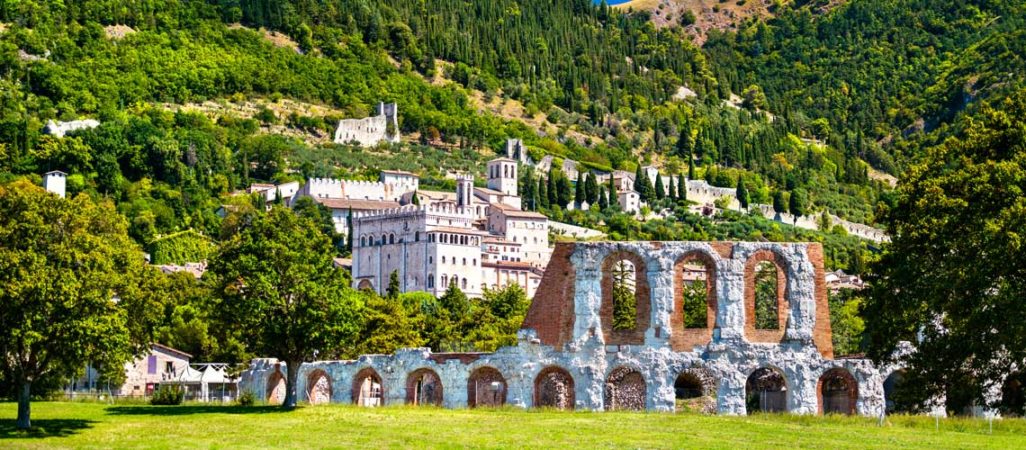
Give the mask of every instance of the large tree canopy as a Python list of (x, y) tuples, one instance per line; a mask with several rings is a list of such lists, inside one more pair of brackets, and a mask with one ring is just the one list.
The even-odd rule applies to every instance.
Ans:
[(1023, 248), (1026, 226), (1026, 91), (1020, 91), (999, 106), (984, 105), (976, 116), (965, 120), (963, 133), (929, 150), (921, 163), (911, 167), (898, 190), (896, 203), (885, 213), (893, 243), (875, 267), (874, 290), (865, 308), (871, 356), (879, 361), (888, 358), (899, 340), (918, 340), (918, 351), (910, 359), (910, 386), (920, 386), (926, 395), (947, 392), (949, 407), (956, 410), (974, 401), (983, 402), (982, 390), (996, 385), (1017, 364), (1021, 369), (1026, 358), (1026, 322), (1022, 317), (1026, 290), (1026, 253)]
[(276, 206), (266, 213), (253, 211), (226, 223), (230, 224), (219, 252), (210, 264), (208, 273), (212, 276), (220, 300), (216, 307), (222, 322), (231, 327), (250, 352), (277, 358), (287, 363), (286, 397), (283, 406), (292, 407), (297, 403), (296, 379), (300, 363), (317, 358), (330, 357), (347, 348), (360, 328), (360, 310), (362, 305), (357, 292), (349, 288), (343, 272), (333, 266), (331, 241), (312, 219), (298, 215), (284, 207)]
[(147, 318), (151, 316), (152, 290), (147, 288), (155, 269), (144, 267), (143, 253), (128, 236), (126, 222), (109, 201), (97, 203), (84, 194), (65, 200), (26, 181), (0, 186), (0, 345), (0, 382), (17, 390), (19, 403), (17, 424), (19, 428), (30, 428), (30, 399), (33, 385), (70, 377), (90, 361), (107, 375), (116, 379), (122, 366), (148, 338)]

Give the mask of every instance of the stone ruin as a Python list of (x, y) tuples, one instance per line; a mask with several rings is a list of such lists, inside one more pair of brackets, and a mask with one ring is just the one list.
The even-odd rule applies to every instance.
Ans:
[[(899, 367), (876, 367), (869, 359), (833, 358), (822, 245), (812, 243), (636, 242), (558, 243), (518, 337), (518, 344), (492, 353), (434, 353), (428, 348), (402, 349), (391, 355), (364, 355), (355, 360), (308, 362), (300, 367), (298, 385), (300, 401), (346, 403), (362, 405), (425, 404), (453, 408), (508, 405), (565, 409), (674, 411), (688, 409), (725, 414), (744, 414), (759, 410), (811, 414), (835, 413), (880, 416), (885, 410), (885, 384), (892, 384)], [(273, 359), (255, 359), (242, 376), (240, 387), (271, 403), (282, 401), (284, 364)], [(613, 307), (634, 310), (633, 326), (613, 327)], [(689, 300), (694, 317), (685, 317), (685, 292), (700, 292)], [(764, 272), (771, 287), (756, 292), (757, 277)], [(757, 323), (756, 295), (765, 311)], [(626, 287), (628, 294), (613, 295), (613, 289)]]

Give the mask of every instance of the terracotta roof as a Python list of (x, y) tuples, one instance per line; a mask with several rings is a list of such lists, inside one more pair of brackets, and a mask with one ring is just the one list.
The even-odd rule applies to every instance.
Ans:
[(429, 199), (436, 200), (455, 200), (456, 196), (455, 192), (434, 191), (426, 190), (418, 190), (417, 192), (418, 196), (425, 197)]
[(495, 190), (487, 188), (478, 187), (474, 187), (475, 192), (479, 192), (484, 193), (490, 195), (506, 196), (506, 194), (500, 191)]
[(407, 171), (397, 170), (382, 170), (379, 172), (383, 173), (392, 174), (404, 175), (413, 176), (418, 176), (415, 174)]
[(523, 218), (548, 219), (547, 217), (541, 213), (530, 211), (525, 211), (514, 209), (510, 209), (508, 210), (503, 210), (503, 214), (508, 217)]
[(331, 209), (350, 209), (361, 211), (367, 211), (389, 209), (399, 208), (401, 204), (391, 201), (348, 199), (326, 198), (314, 198), (317, 202)]
[(428, 226), (431, 227), (427, 231), (428, 233), (435, 232), (440, 232), (457, 233), (475, 235), (486, 235), (487, 233), (476, 229), (470, 228), (447, 227), (443, 226)]

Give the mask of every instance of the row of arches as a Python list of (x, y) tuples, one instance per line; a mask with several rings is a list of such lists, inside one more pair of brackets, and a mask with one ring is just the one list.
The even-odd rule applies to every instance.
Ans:
[[(647, 328), (650, 305), (647, 264), (642, 257), (630, 251), (616, 251), (606, 256), (602, 264), (602, 306), (600, 311), (608, 344), (640, 344)], [(773, 251), (764, 249), (754, 252), (745, 263), (745, 286), (746, 334), (751, 342), (776, 342), (782, 338), (788, 315), (786, 259)], [(685, 253), (674, 264), (675, 309), (672, 323), (686, 334), (684, 348), (707, 342), (717, 325), (716, 265), (714, 257), (703, 251), (696, 250)]]
[[(745, 383), (746, 407), (749, 414), (757, 412), (788, 412), (789, 383), (782, 371), (769, 367), (761, 367), (751, 373)], [(605, 382), (604, 391), (604, 402), (606, 410), (645, 410), (648, 397), (646, 378), (637, 370), (626, 366), (619, 366), (611, 371)], [(859, 394), (858, 383), (847, 369), (833, 367), (822, 374), (817, 383), (820, 413), (854, 415)], [(572, 410), (575, 404), (575, 384), (573, 376), (566, 370), (557, 366), (548, 366), (540, 371), (534, 381), (533, 405), (537, 407)], [(505, 377), (496, 368), (484, 366), (474, 370), (468, 379), (467, 390), (467, 406), (472, 407), (497, 407), (506, 404), (508, 386)], [(412, 405), (442, 406), (445, 388), (439, 375), (430, 368), (421, 368), (409, 373), (406, 382), (406, 403)], [(681, 372), (673, 383), (678, 408), (696, 409), (694, 401), (713, 399), (715, 382), (706, 371), (692, 369)], [(351, 390), (353, 404), (366, 407), (384, 406), (386, 394), (382, 378), (373, 368), (368, 367), (359, 371), (353, 379)], [(324, 370), (318, 369), (307, 374), (306, 397), (311, 404), (330, 403), (333, 389), (330, 377)], [(285, 382), (280, 372), (276, 371), (268, 378), (267, 397), (270, 403), (280, 403), (284, 398)]]

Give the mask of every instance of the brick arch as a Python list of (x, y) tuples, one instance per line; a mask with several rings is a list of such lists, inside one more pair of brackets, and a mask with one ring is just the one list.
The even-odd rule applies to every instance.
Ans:
[(383, 406), (385, 395), (385, 387), (382, 379), (375, 369), (370, 367), (366, 367), (357, 372), (354, 378), (351, 391), (353, 403), (362, 406)]
[(636, 369), (625, 366), (620, 366), (611, 371), (605, 382), (604, 402), (606, 410), (629, 410), (640, 411), (645, 409), (647, 396), (647, 386), (643, 375)]
[[(745, 337), (749, 342), (772, 343), (778, 343), (782, 341), (785, 334), (790, 312), (790, 304), (787, 298), (787, 293), (790, 288), (788, 284), (788, 275), (790, 267), (786, 258), (771, 249), (760, 249), (753, 253), (745, 263), (744, 275), (745, 287), (744, 291), (745, 299)], [(760, 262), (769, 262), (775, 264), (777, 271), (777, 329), (757, 329), (755, 319), (755, 290), (756, 268)]]
[(269, 375), (266, 387), (266, 399), (269, 404), (282, 404), (286, 394), (286, 383), (285, 378), (281, 372), (279, 364), (271, 375)]
[[(670, 340), (671, 348), (676, 351), (690, 351), (696, 346), (706, 345), (711, 341), (715, 329), (719, 327), (717, 321), (718, 309), (716, 261), (712, 255), (702, 250), (691, 250), (679, 257), (674, 264), (674, 311), (670, 321), (672, 329), (672, 334)], [(697, 261), (705, 266), (707, 290), (706, 301), (706, 326), (702, 328), (685, 328), (683, 294), (684, 285), (683, 274), (685, 265), (693, 261)]]
[(308, 402), (315, 405), (320, 404), (330, 403), (333, 392), (333, 388), (331, 379), (327, 372), (322, 369), (315, 369), (307, 375), (306, 393)]
[(429, 368), (420, 368), (410, 373), (407, 378), (406, 385), (406, 403), (413, 405), (424, 405), (441, 406), (443, 402), (443, 385), (439, 376), (436, 372)]
[[(645, 334), (650, 325), (651, 313), (651, 298), (647, 275), (648, 271), (646, 263), (642, 257), (630, 251), (617, 250), (607, 255), (603, 261), (601, 268), (602, 277), (601, 282), (602, 301), (600, 308), (600, 318), (604, 338), (607, 345), (643, 345)], [(613, 270), (617, 262), (625, 260), (633, 264), (635, 271), (635, 298), (636, 318), (635, 327), (631, 330), (613, 330)]]
[(855, 415), (859, 390), (857, 381), (848, 369), (836, 367), (824, 372), (817, 381), (817, 395), (819, 414), (836, 414)]
[(575, 391), (574, 380), (571, 374), (563, 368), (556, 366), (549, 366), (540, 371), (535, 380), (533, 402), (535, 407), (546, 407), (565, 410), (573, 410), (575, 403)]
[(687, 410), (698, 411), (711, 414), (716, 412), (716, 395), (719, 380), (713, 372), (705, 368), (693, 367), (678, 372), (673, 380), (676, 411)]
[(467, 403), (469, 407), (474, 408), (479, 406), (494, 407), (505, 405), (508, 387), (505, 379), (499, 370), (489, 366), (483, 366), (474, 370), (471, 374), (468, 380), (467, 395)]

